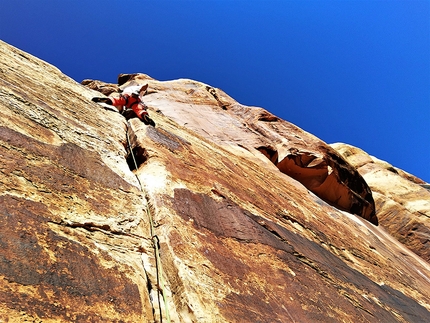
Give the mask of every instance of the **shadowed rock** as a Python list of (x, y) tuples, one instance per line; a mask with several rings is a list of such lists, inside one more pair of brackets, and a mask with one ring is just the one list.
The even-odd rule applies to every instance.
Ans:
[(395, 237), (409, 248), (428, 262), (430, 259), (430, 192), (426, 187), (426, 183), (420, 179), (376, 158), (369, 155), (360, 149), (349, 145), (339, 143), (331, 145), (340, 153), (353, 165), (356, 167), (369, 184), (375, 197), (379, 216), (382, 226)]
[[(191, 80), (157, 81), (144, 74), (120, 75), (118, 85), (87, 81), (88, 88), (76, 83), (54, 67), (0, 41), (0, 186), (0, 321), (19, 322), (167, 322), (168, 313), (173, 322), (425, 322), (430, 314), (430, 266), (381, 228), (361, 218), (375, 222), (366, 185), (349, 164), (318, 138), (260, 108), (242, 106), (219, 89)], [(94, 96), (116, 92), (140, 81), (150, 84), (144, 100), (157, 127), (147, 126), (135, 118), (130, 120), (91, 101)], [(392, 202), (389, 188), (385, 186), (376, 193), (377, 206)], [(412, 205), (421, 212), (420, 204), (405, 193), (403, 203)]]
[[(186, 126), (191, 128), (204, 136), (209, 136), (219, 144), (237, 142), (240, 137), (240, 146), (250, 151), (256, 149), (277, 166), (279, 170), (297, 180), (325, 201), (338, 208), (360, 216), (374, 224), (378, 224), (372, 193), (360, 174), (333, 149), (314, 136), (260, 108), (253, 108), (242, 106), (219, 90), (208, 86), (199, 85), (197, 82), (187, 81), (188, 88), (192, 85), (195, 89), (180, 88), (180, 86), (165, 88), (162, 83), (151, 87), (169, 93), (169, 97), (163, 99), (172, 101), (158, 109), (179, 123), (185, 122)], [(121, 74), (118, 79), (123, 88), (129, 84), (145, 84), (149, 81), (157, 82), (144, 74)], [(175, 99), (183, 96), (183, 92), (188, 93), (189, 101), (201, 105), (195, 108), (182, 111), (183, 107)], [(202, 118), (202, 109), (208, 112), (207, 119)], [(152, 102), (153, 95), (149, 95), (146, 102)], [(103, 86), (98, 83), (101, 91), (103, 91)], [(177, 115), (178, 110), (183, 112)], [(207, 110), (210, 106), (214, 107)]]

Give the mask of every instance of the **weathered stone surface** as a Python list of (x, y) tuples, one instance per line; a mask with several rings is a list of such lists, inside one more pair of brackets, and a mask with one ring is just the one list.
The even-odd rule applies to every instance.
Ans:
[(153, 318), (148, 292), (146, 277), (142, 275), (142, 263), (140, 250), (147, 243), (138, 236), (147, 236), (148, 229), (143, 221), (145, 202), (136, 186), (138, 182), (125, 161), (125, 125), (118, 114), (104, 112), (104, 122), (95, 116), (100, 108), (89, 101), (93, 93), (64, 75), (55, 68), (31, 56), (1, 42), (0, 85), (0, 188), (0, 317), (0, 321), (19, 322), (24, 321), (135, 322)]
[[(313, 136), (259, 108), (244, 107), (219, 90), (198, 82), (187, 80), (160, 82), (145, 75), (121, 76), (120, 88), (130, 81), (149, 82), (150, 89), (145, 99), (157, 127), (150, 127), (133, 118), (127, 124), (122, 116), (92, 102), (91, 97), (99, 94), (72, 81), (51, 66), (4, 43), (0, 43), (1, 59), (0, 66), (0, 184), (2, 188), (0, 195), (0, 319), (4, 321), (83, 322), (167, 322), (167, 314), (174, 322), (425, 322), (430, 314), (430, 269), (428, 264), (379, 227), (361, 218), (326, 203), (277, 166), (286, 158), (298, 158), (304, 167), (322, 174), (317, 182), (324, 186), (324, 177), (333, 179), (342, 192), (351, 192), (353, 186), (362, 206), (360, 215), (374, 222), (371, 213), (366, 213), (366, 187), (361, 180), (353, 185), (354, 168), (345, 162), (348, 181), (342, 183), (342, 166), (333, 150)], [(137, 170), (127, 151), (127, 129), (136, 156)], [(156, 261), (151, 238), (159, 245), (161, 263)], [(158, 290), (164, 285), (167, 312)]]
[(366, 153), (360, 149), (349, 145), (339, 143), (331, 145), (352, 164), (357, 168), (371, 188), (376, 201), (376, 205), (380, 222), (386, 230), (409, 248), (428, 262), (430, 259), (430, 192), (425, 186), (426, 183), (418, 178), (399, 169)]
[[(138, 128), (137, 138), (152, 156), (138, 171), (159, 220), (160, 236), (166, 237), (161, 247), (170, 251), (165, 257), (166, 263), (173, 262), (175, 266), (166, 266), (171, 281), (187, 281), (185, 285), (170, 284), (176, 303), (183, 304), (182, 313), (191, 307), (196, 321), (247, 321), (264, 322), (269, 316), (271, 321), (353, 321), (372, 322), (377, 316), (382, 321), (399, 321), (395, 314), (401, 309), (401, 317), (407, 321), (418, 321), (429, 312), (420, 306), (428, 303), (427, 296), (420, 301), (407, 295), (415, 295), (419, 284), (429, 285), (429, 281), (417, 272), (413, 274), (410, 269), (413, 262), (428, 274), (428, 265), (399, 244), (382, 230), (355, 217), (332, 208), (307, 191), (304, 187), (273, 168), (265, 167), (223, 149), (217, 148), (203, 138), (193, 137), (186, 128), (177, 128), (161, 116), (157, 118), (157, 125), (181, 138), (169, 137), (178, 144), (166, 144), (168, 140), (154, 141), (148, 133), (159, 130)], [(164, 168), (165, 184), (161, 185), (152, 179), (159, 178)], [(417, 285), (411, 282), (420, 281)]]
[(100, 81), (89, 80), (85, 80), (80, 83), (84, 85), (89, 88), (97, 91), (102, 93), (107, 96), (108, 96), (113, 93), (120, 91), (120, 90), (119, 86), (115, 84), (107, 83)]
[[(122, 88), (126, 87), (128, 82), (149, 83), (150, 87), (145, 102), (180, 124), (189, 128), (227, 149), (234, 149), (236, 153), (244, 154), (249, 158), (259, 158), (266, 157), (283, 173), (288, 175), (297, 180), (325, 201), (339, 208), (361, 216), (374, 224), (378, 224), (374, 203), (370, 189), (356, 170), (347, 163), (329, 146), (314, 136), (291, 124), (274, 116), (264, 109), (244, 106), (239, 104), (220, 90), (191, 80), (182, 80), (166, 82), (159, 82), (143, 74), (136, 74), (128, 75), (122, 74), (119, 78)], [(104, 91), (105, 86), (98, 81), (91, 82), (85, 81), (93, 89)]]

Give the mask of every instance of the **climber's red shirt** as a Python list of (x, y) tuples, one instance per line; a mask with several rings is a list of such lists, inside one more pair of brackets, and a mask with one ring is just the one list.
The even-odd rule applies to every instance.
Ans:
[(120, 94), (122, 95), (118, 98), (110, 97), (111, 101), (112, 101), (112, 105), (117, 107), (124, 106), (127, 108), (132, 109), (141, 120), (143, 116), (143, 115), (148, 113), (146, 111), (147, 108), (143, 102), (142, 102), (138, 96), (126, 94)]

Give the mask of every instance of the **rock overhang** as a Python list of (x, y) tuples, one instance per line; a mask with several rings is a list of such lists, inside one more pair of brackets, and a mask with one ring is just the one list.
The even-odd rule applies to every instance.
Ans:
[[(22, 266), (30, 284), (23, 286), (20, 276), (4, 269), (0, 274), (9, 276), (0, 286), (1, 294), (14, 296), (0, 306), (0, 314), (29, 319), (95, 320), (100, 317), (128, 321), (160, 321), (166, 314), (157, 307), (157, 282), (144, 209), (149, 204), (161, 250), (161, 259), (168, 288), (165, 294), (173, 322), (250, 320), (271, 322), (326, 320), (373, 322), (375, 317), (384, 321), (417, 321), (428, 316), (429, 295), (428, 266), (383, 231), (360, 218), (327, 205), (296, 181), (281, 172), (268, 158), (256, 149), (262, 146), (272, 147), (283, 160), (289, 154), (288, 143), (302, 142), (299, 152), (314, 153), (316, 157), (307, 166), (319, 166), (322, 154), (305, 149), (315, 140), (310, 134), (304, 135), (292, 125), (281, 122), (231, 101), (219, 90), (185, 80), (184, 88), (191, 91), (182, 95), (180, 105), (188, 95), (198, 100), (193, 112), (204, 112), (199, 107), (206, 105), (243, 125), (244, 131), (240, 140), (231, 132), (214, 136), (184, 126), (182, 109), (176, 122), (171, 115), (177, 107), (173, 98), (166, 95), (158, 106), (166, 88), (175, 85), (168, 95), (181, 91), (181, 80), (164, 84), (144, 76), (158, 91), (147, 96), (151, 115), (158, 125), (153, 129), (133, 118), (126, 124), (121, 116), (92, 103), (90, 99), (94, 93), (69, 82), (64, 90), (70, 97), (70, 105), (46, 102), (49, 107), (66, 116), (63, 127), (49, 128), (62, 140), (54, 150), (74, 145), (92, 152), (87, 155), (100, 161), (99, 176), (112, 173), (137, 175), (145, 190), (141, 192), (134, 181), (127, 180), (134, 188), (111, 189), (107, 180), (94, 180), (94, 175), (67, 166), (68, 159), (52, 158), (63, 175), (78, 174), (76, 178), (93, 188), (80, 195), (80, 185), (71, 185), (65, 194), (44, 192), (40, 181), (31, 183), (23, 165), (31, 162), (30, 155), (12, 147), (18, 161), (15, 167), (0, 168), (0, 180), (8, 189), (0, 195), (10, 206), (0, 217), (19, 220), (18, 212), (38, 209), (39, 216), (28, 218), (40, 220), (40, 230), (22, 227), (2, 226), (2, 232), (13, 232), (17, 244), (42, 251), (37, 281), (28, 274), (33, 268)], [(136, 143), (144, 157), (135, 171), (126, 170), (126, 129), (134, 132)], [(2, 259), (18, 259), (18, 263), (27, 264), (20, 249), (1, 250)], [(11, 115), (7, 95), (0, 98), (5, 114), (0, 115), (0, 121), (5, 127)], [(32, 126), (49, 125), (23, 111), (15, 110)], [(88, 198), (96, 201), (102, 198), (97, 214), (84, 207)], [(48, 74), (32, 74), (32, 79), (47, 78), (54, 71), (50, 69)], [(63, 88), (57, 85), (52, 91), (54, 96), (61, 97)], [(27, 85), (35, 94), (41, 88), (28, 81)], [(60, 291), (49, 286), (60, 278)], [(3, 137), (0, 142), (1, 156), (6, 156)], [(42, 167), (39, 178), (49, 178)], [(45, 311), (35, 310), (35, 300)], [(279, 131), (295, 135), (289, 137), (283, 134), (275, 136)], [(63, 262), (71, 253), (73, 262)], [(62, 296), (53, 303), (51, 295)], [(81, 265), (96, 272), (80, 270)], [(243, 123), (244, 113), (251, 118)], [(73, 150), (66, 150), (66, 155), (71, 157)], [(38, 141), (48, 144), (40, 135)], [(75, 283), (70, 278), (80, 275)], [(67, 118), (75, 121), (67, 125)]]
[[(122, 90), (129, 85), (133, 86), (146, 84), (155, 89), (155, 95), (146, 95), (145, 102), (153, 109), (218, 144), (225, 146), (237, 145), (243, 148), (255, 156), (255, 151), (259, 151), (282, 172), (298, 181), (311, 191), (324, 200), (334, 206), (362, 217), (374, 224), (378, 224), (372, 193), (365, 181), (357, 171), (333, 149), (321, 140), (292, 124), (280, 119), (264, 109), (255, 107), (247, 107), (239, 104), (222, 91), (202, 83), (190, 80), (179, 80), (164, 82), (159, 82), (144, 74), (120, 74), (119, 80)], [(85, 81), (95, 90), (99, 86), (102, 92), (104, 85), (96, 82), (92, 83)]]

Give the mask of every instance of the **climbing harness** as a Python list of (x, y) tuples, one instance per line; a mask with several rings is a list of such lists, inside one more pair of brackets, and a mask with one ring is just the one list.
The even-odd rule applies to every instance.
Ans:
[[(145, 210), (149, 221), (150, 226), (150, 230), (151, 240), (154, 250), (156, 270), (157, 286), (157, 292), (162, 296), (164, 303), (165, 310), (167, 322), (170, 323), (170, 315), (167, 302), (165, 284), (163, 277), (163, 273), (161, 260), (160, 255), (159, 239), (155, 232), (154, 222), (148, 205), (147, 203)], [(131, 126), (127, 119), (127, 128), (126, 132), (127, 138), (127, 145), (133, 160), (136, 171), (138, 167), (134, 153), (131, 147), (131, 143), (129, 135), (129, 129)], [(158, 297), (159, 306), (160, 312), (160, 322), (162, 323), (163, 319), (160, 301), (160, 297)], [(137, 174), (136, 173), (136, 177), (140, 187), (141, 191), (144, 192), (143, 186)]]
[[(137, 95), (133, 93), (131, 95), (125, 94), (126, 95), (120, 94), (120, 98), (122, 98), (126, 101), (125, 102), (124, 106), (128, 107), (129, 109), (133, 109), (133, 106), (137, 104), (142, 103), (144, 106), (143, 102), (140, 102)], [(129, 105), (129, 101), (132, 97), (134, 100), (134, 102), (130, 102), (132, 103)]]

